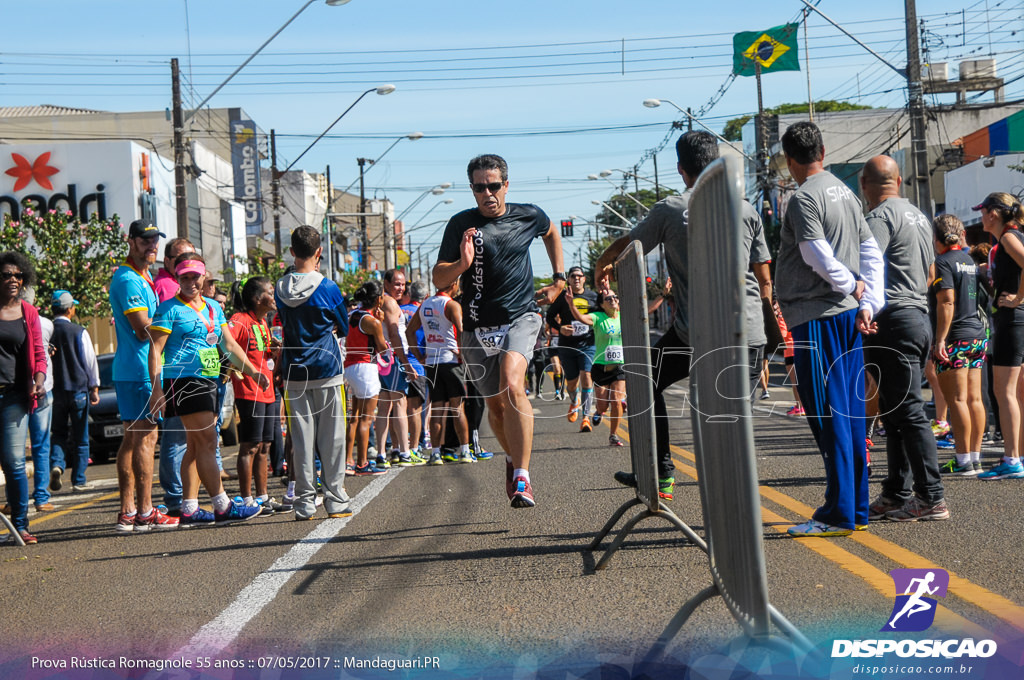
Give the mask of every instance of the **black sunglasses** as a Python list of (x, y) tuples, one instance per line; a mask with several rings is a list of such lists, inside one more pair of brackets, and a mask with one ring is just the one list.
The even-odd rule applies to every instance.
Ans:
[(503, 182), (494, 182), (490, 183), (472, 183), (471, 187), (474, 193), (482, 193), (486, 190), (493, 194), (498, 192), (503, 187)]
[(6, 271), (1, 274), (4, 281), (12, 279), (15, 279), (19, 281), (24, 281), (25, 277), (25, 274), (21, 272), (14, 272)]

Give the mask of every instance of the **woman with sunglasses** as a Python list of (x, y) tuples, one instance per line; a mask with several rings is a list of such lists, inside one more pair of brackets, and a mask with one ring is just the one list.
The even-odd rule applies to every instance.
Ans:
[[(221, 307), (214, 300), (200, 296), (206, 272), (203, 257), (196, 253), (182, 253), (175, 259), (175, 273), (180, 287), (179, 294), (159, 305), (149, 330), (151, 339), (149, 367), (153, 387), (150, 399), (150, 412), (154, 417), (178, 415), (186, 432), (186, 450), (181, 465), (183, 495), (180, 526), (185, 527), (215, 523), (221, 525), (251, 519), (261, 513), (262, 507), (233, 504), (225, 493), (216, 459), (216, 416), (217, 386), (220, 370), (218, 346), (227, 354), (234, 365), (253, 378), (262, 390), (270, 386), (269, 378), (251, 363), (228, 329)], [(198, 497), (200, 479), (211, 497), (214, 507), (214, 514), (199, 508)]]
[(622, 415), (622, 402), (625, 397), (625, 373), (623, 369), (624, 361), (619, 314), (619, 299), (616, 293), (607, 290), (598, 294), (598, 304), (602, 311), (582, 315), (573, 303), (571, 293), (567, 291), (565, 295), (570, 304), (568, 306), (576, 320), (593, 327), (595, 335), (596, 349), (591, 375), (596, 389), (597, 405), (594, 418), (594, 425), (598, 424), (605, 413), (609, 412), (609, 424), (610, 430), (609, 445), (613, 447), (622, 447), (625, 443), (618, 437), (617, 432)]
[(35, 273), (27, 259), (18, 252), (5, 252), (0, 255), (0, 421), (2, 425), (2, 450), (0, 460), (5, 478), (8, 504), (12, 523), (26, 545), (39, 542), (28, 530), (28, 482), (25, 467), (25, 448), (28, 431), (28, 415), (35, 407), (37, 399), (46, 393), (43, 386), (46, 370), (46, 359), (38, 313), (34, 307), (21, 298), (24, 287), (35, 284)]
[(989, 268), (996, 310), (992, 317), (991, 339), (993, 346), (991, 361), (993, 369), (993, 390), (997, 399), (1004, 446), (1003, 460), (996, 466), (978, 475), (978, 479), (993, 480), (1012, 478), (1024, 478), (1024, 470), (1020, 458), (1023, 438), (1021, 412), (1021, 404), (1024, 399), (1024, 388), (1020, 382), (1021, 368), (1024, 363), (1024, 267), (1024, 214), (1020, 201), (1008, 193), (997, 192), (989, 194), (981, 204), (972, 208), (980, 213), (984, 230), (998, 241), (989, 253)]

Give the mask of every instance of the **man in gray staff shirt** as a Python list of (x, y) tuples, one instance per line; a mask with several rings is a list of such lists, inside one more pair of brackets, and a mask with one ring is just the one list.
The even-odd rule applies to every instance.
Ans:
[(778, 300), (794, 341), (794, 360), (798, 392), (807, 413), (807, 421), (822, 455), (826, 476), (824, 504), (815, 510), (810, 521), (790, 528), (787, 533), (795, 537), (848, 536), (853, 530), (867, 527), (869, 509), (864, 413), (863, 358), (861, 332), (869, 330), (873, 316), (881, 309), (884, 297), (882, 255), (864, 219), (860, 202), (852, 191), (836, 177), (824, 169), (824, 147), (819, 128), (809, 121), (792, 124), (781, 138), (789, 172), (800, 187), (788, 202), (784, 217), (777, 270)]
[(863, 170), (859, 183), (868, 206), (867, 222), (883, 255), (885, 263), (885, 306), (875, 319), (876, 332), (864, 338), (865, 363), (879, 387), (879, 407), (886, 430), (886, 449), (888, 469), (881, 493), (869, 507), (869, 520), (886, 518), (897, 521), (944, 520), (949, 517), (939, 470), (935, 440), (925, 413), (920, 381), (931, 343), (931, 332), (926, 299), (929, 267), (934, 260), (932, 228), (926, 216), (899, 193), (902, 182), (897, 164), (892, 158), (882, 155), (870, 159)]
[[(668, 197), (656, 203), (645, 218), (628, 234), (613, 242), (595, 263), (595, 283), (599, 291), (607, 289), (613, 263), (632, 240), (640, 241), (646, 255), (659, 245), (664, 245), (669, 274), (673, 284), (674, 319), (672, 328), (659, 339), (652, 351), (654, 386), (655, 440), (658, 462), (659, 496), (667, 501), (673, 499), (674, 465), (671, 458), (667, 409), (663, 394), (665, 389), (688, 376), (692, 351), (689, 338), (688, 295), (688, 206), (692, 189), (703, 170), (719, 157), (718, 143), (712, 135), (703, 131), (689, 131), (676, 140), (677, 169), (688, 189), (681, 195)], [(769, 269), (770, 255), (765, 239), (761, 219), (749, 203), (742, 202), (743, 251), (750, 265), (745, 282), (745, 314), (750, 366), (750, 390), (754, 391), (761, 371), (763, 352), (766, 343), (760, 297), (772, 298)], [(636, 486), (635, 474), (619, 471), (614, 478), (625, 486)]]

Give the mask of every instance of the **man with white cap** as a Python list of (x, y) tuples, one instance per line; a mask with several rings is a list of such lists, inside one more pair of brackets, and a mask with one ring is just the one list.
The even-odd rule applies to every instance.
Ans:
[(89, 459), (88, 413), (90, 404), (99, 404), (99, 372), (94, 346), (87, 330), (72, 321), (78, 302), (68, 290), (55, 290), (52, 295), (51, 306), (54, 322), (54, 331), (51, 339), (54, 388), (53, 395), (50, 489), (57, 490), (61, 488), (61, 477), (68, 462), (71, 467), (72, 491), (80, 492), (86, 489), (86, 470)]

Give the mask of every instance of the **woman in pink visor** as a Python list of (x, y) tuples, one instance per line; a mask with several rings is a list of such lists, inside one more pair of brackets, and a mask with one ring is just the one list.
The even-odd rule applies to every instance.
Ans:
[[(183, 253), (175, 260), (175, 272), (180, 289), (179, 294), (160, 304), (149, 330), (151, 340), (149, 367), (153, 387), (149, 410), (154, 417), (179, 416), (186, 431), (187, 448), (181, 464), (183, 499), (179, 526), (184, 528), (215, 523), (221, 525), (252, 519), (261, 513), (261, 506), (235, 505), (225, 493), (215, 455), (218, 432), (216, 425), (217, 382), (220, 371), (220, 348), (243, 373), (254, 378), (262, 389), (270, 385), (268, 378), (251, 363), (228, 329), (221, 305), (200, 295), (207, 272), (202, 256), (196, 253)], [(211, 497), (214, 508), (213, 513), (199, 507), (198, 496), (200, 479)]]

